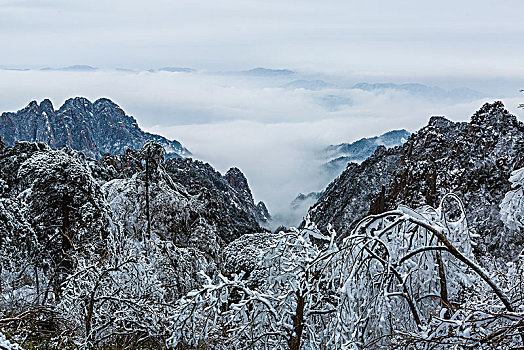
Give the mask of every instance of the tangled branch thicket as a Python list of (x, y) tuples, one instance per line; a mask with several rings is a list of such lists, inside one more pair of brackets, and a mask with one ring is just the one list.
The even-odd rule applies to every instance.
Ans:
[[(169, 343), (173, 348), (181, 344), (195, 346), (206, 344), (219, 348), (239, 348), (243, 347), (305, 349), (415, 348), (428, 349), (472, 346), (488, 349), (522, 346), (524, 342), (523, 275), (522, 264), (509, 264), (504, 273), (490, 274), (477, 264), (472, 253), (473, 240), (468, 230), (464, 207), (457, 195), (449, 194), (443, 198), (438, 208), (426, 206), (414, 210), (404, 206), (397, 209), (363, 219), (338, 248), (333, 237), (322, 237), (313, 224), (301, 231), (283, 232), (272, 238), (270, 247), (255, 256), (266, 277), (253, 287), (251, 281), (243, 275), (234, 275), (232, 279), (221, 276), (213, 282), (209, 276), (203, 288), (192, 292), (182, 299), (173, 318), (173, 334)], [(454, 213), (455, 220), (450, 220), (448, 212)]]
[[(224, 254), (225, 265), (220, 273), (194, 250), (179, 248), (155, 236), (149, 241), (127, 239), (116, 233), (109, 235), (106, 246), (102, 251), (87, 246), (70, 260), (76, 269), (60, 284), (61, 298), (42, 297), (53, 288), (50, 281), (40, 280), (38, 289), (20, 288), (23, 284), (13, 279), (11, 285), (4, 285), (2, 306), (12, 311), (0, 320), (0, 324), (21, 339), (30, 335), (21, 328), (44, 331), (43, 319), (52, 319), (50, 334), (54, 345), (89, 348), (99, 348), (113, 344), (146, 347), (228, 349), (254, 348), (267, 349), (368, 349), (380, 348), (443, 349), (471, 347), (482, 349), (505, 349), (524, 345), (524, 274), (522, 260), (486, 272), (476, 261), (471, 249), (476, 239), (469, 233), (464, 206), (457, 195), (449, 194), (443, 197), (438, 208), (424, 206), (416, 209), (400, 206), (394, 210), (362, 219), (347, 238), (337, 244), (335, 232), (329, 228), (329, 236), (322, 235), (313, 223), (307, 222), (305, 228), (276, 234), (264, 233), (243, 236), (228, 247)], [(514, 193), (503, 204), (503, 210), (522, 198)], [(20, 276), (35, 278), (39, 275), (10, 266)], [(521, 219), (507, 216), (507, 224)], [(518, 172), (512, 179), (521, 179)], [(192, 283), (200, 278), (203, 284)]]

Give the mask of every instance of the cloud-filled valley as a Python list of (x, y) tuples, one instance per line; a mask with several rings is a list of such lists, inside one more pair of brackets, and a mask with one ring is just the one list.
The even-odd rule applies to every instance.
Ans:
[[(465, 86), (451, 78), (444, 84), (445, 88), (434, 88), (431, 81), (423, 85), (406, 86), (400, 85), (414, 80), (398, 77), (393, 80), (372, 76), (332, 75), (299, 71), (209, 71), (171, 68), (149, 70), (61, 69), (0, 70), (0, 111), (14, 111), (23, 107), (31, 100), (51, 99), (57, 108), (68, 97), (84, 96), (92, 100), (101, 97), (108, 97), (121, 106), (126, 113), (134, 116), (143, 129), (180, 141), (191, 150), (195, 158), (206, 161), (222, 172), (235, 165), (246, 174), (256, 199), (265, 201), (271, 212), (285, 216), (291, 201), (300, 192), (320, 191), (328, 183), (318, 174), (320, 164), (324, 161), (318, 152), (328, 145), (354, 141), (360, 138), (378, 135), (390, 130), (403, 128), (414, 132), (426, 123), (431, 115), (445, 115), (452, 120), (465, 120), (486, 101), (502, 97), (509, 110), (517, 114), (518, 94), (498, 95), (483, 90), (483, 85), (470, 85), (471, 90), (452, 90)], [(367, 85), (356, 89), (355, 83), (397, 83), (389, 86)], [(461, 91), (465, 91), (464, 96), (456, 95)]]

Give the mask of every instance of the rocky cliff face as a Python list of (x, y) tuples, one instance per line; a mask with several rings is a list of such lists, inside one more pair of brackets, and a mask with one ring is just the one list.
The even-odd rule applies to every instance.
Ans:
[(272, 218), (264, 202), (260, 201), (256, 204), (255, 204), (247, 179), (243, 173), (238, 168), (234, 167), (228, 170), (224, 176), (225, 179), (231, 187), (235, 189), (243, 198), (244, 202), (248, 204), (248, 208), (261, 224), (267, 225), (271, 220)]
[(508, 179), (512, 171), (524, 166), (524, 124), (506, 110), (500, 101), (484, 106), (472, 116), (469, 123), (456, 123), (441, 117), (432, 117), (428, 125), (412, 135), (403, 146), (387, 150), (380, 148), (369, 158), (360, 165), (350, 164), (340, 177), (331, 183), (319, 200), (310, 210), (311, 219), (322, 227), (332, 223), (341, 237), (347, 235), (355, 221), (369, 213), (378, 213), (396, 207), (399, 203), (415, 207), (425, 204), (437, 206), (444, 193), (455, 192), (464, 201), (471, 231), (482, 236), (478, 239), (477, 254), (489, 253), (495, 256), (514, 257), (524, 242), (522, 232), (510, 231), (501, 223), (499, 205), (510, 186)]
[[(250, 188), (244, 175), (239, 169), (234, 168), (229, 170), (226, 176), (222, 175), (208, 164), (189, 158), (184, 159), (170, 159), (166, 161), (165, 167), (167, 172), (175, 182), (182, 184), (190, 194), (198, 194), (208, 202), (207, 214), (216, 222), (219, 236), (228, 243), (246, 233), (260, 232), (264, 230), (260, 225), (267, 223), (259, 215), (260, 211), (254, 203)], [(233, 173), (236, 180), (232, 180)]]
[(248, 183), (247, 179), (243, 173), (238, 168), (234, 167), (228, 170), (224, 176), (225, 179), (231, 187), (235, 189), (242, 196), (246, 202), (253, 202), (253, 198)]
[(93, 103), (85, 98), (79, 97), (69, 99), (56, 111), (50, 100), (46, 99), (39, 104), (34, 100), (26, 107), (14, 113), (9, 112), (3, 113), (0, 117), (0, 135), (6, 144), (12, 146), (18, 141), (41, 142), (47, 143), (51, 148), (55, 149), (65, 146), (83, 152), (86, 156), (99, 159), (106, 153), (121, 154), (125, 152), (127, 148), (140, 149), (149, 139), (162, 145), (168, 158), (189, 156), (191, 153), (176, 140), (171, 141), (161, 136), (148, 133), (141, 130), (133, 117), (129, 116), (117, 105), (108, 99), (102, 98), (97, 100)]

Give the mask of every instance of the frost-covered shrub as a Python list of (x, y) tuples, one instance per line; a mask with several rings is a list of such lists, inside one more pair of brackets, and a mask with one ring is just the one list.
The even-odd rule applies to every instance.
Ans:
[(165, 240), (171, 241), (180, 247), (191, 247), (196, 248), (215, 259), (219, 258), (219, 240), (216, 234), (217, 230), (216, 226), (207, 219), (205, 201), (198, 196), (191, 196), (182, 185), (174, 182), (165, 171), (162, 164), (163, 156), (163, 147), (153, 143), (147, 143), (140, 153), (147, 165), (144, 170), (136, 173), (130, 178), (110, 180), (102, 188), (116, 221), (121, 222), (127, 235), (139, 239), (146, 239), (155, 235)]
[(95, 261), (92, 257), (76, 256), (75, 261), (75, 270), (64, 282), (63, 296), (56, 309), (66, 322), (66, 327), (73, 330), (79, 344), (90, 348), (99, 347), (119, 337), (140, 344), (145, 342), (159, 346), (164, 346), (167, 335), (168, 320), (176, 300), (196, 286), (198, 281), (197, 274), (200, 271), (212, 272), (214, 268), (198, 251), (190, 248), (178, 248), (170, 242), (163, 241), (155, 237), (146, 242), (116, 234), (108, 238), (107, 255)]
[[(315, 228), (311, 227), (300, 231), (281, 232), (277, 234), (261, 234), (240, 238), (242, 242), (264, 242), (259, 248), (242, 250), (237, 254), (229, 253), (228, 264), (251, 269), (250, 274), (257, 270), (255, 276), (262, 277), (257, 282), (251, 278), (245, 278), (245, 270), (228, 278), (220, 274), (214, 281), (209, 277), (202, 288), (192, 291), (180, 300), (176, 312), (171, 316), (173, 334), (168, 345), (172, 347), (183, 345), (196, 346), (208, 346), (219, 349), (246, 348), (299, 349), (302, 343), (304, 348), (317, 349), (328, 342), (334, 331), (333, 322), (329, 320), (334, 315), (337, 299), (324, 260), (316, 262), (323, 252), (330, 252), (336, 249), (332, 238), (323, 237)], [(328, 243), (323, 251), (312, 240)], [(242, 252), (249, 252), (249, 256), (242, 257)], [(234, 244), (227, 249), (234, 249)]]
[(342, 270), (348, 272), (341, 290), (342, 302), (339, 310), (341, 319), (347, 320), (340, 324), (339, 343), (356, 348), (364, 344), (373, 343), (379, 346), (387, 346), (391, 340), (390, 336), (400, 333), (423, 329), (433, 316), (448, 317), (453, 305), (460, 305), (464, 303), (465, 292), (471, 290), (480, 283), (478, 278), (470, 268), (450, 253), (449, 249), (433, 231), (437, 232), (467, 259), (474, 263), (474, 258), (471, 251), (471, 240), (462, 206), (459, 205), (461, 215), (456, 222), (449, 222), (443, 210), (444, 199), (439, 208), (434, 209), (426, 205), (415, 211), (401, 205), (397, 210), (366, 218), (359, 223), (352, 235), (344, 240), (341, 250), (344, 257), (339, 260), (344, 266)]
[(506, 193), (505, 197), (500, 205), (501, 209), (501, 218), (505, 225), (510, 229), (524, 231), (524, 167), (513, 171), (509, 180), (512, 184), (512, 190)]
[(62, 151), (54, 151), (36, 152), (20, 165), (17, 175), (20, 192), (18, 197), (25, 206), (27, 211), (27, 216), (38, 229), (40, 236), (48, 235), (47, 239), (51, 238), (57, 229), (62, 229), (62, 235), (67, 235), (73, 247), (84, 244), (88, 241), (94, 239), (103, 239), (114, 226), (109, 214), (109, 208), (103, 199), (98, 183), (94, 180), (89, 168), (86, 164)]
[(224, 264), (222, 271), (225, 276), (231, 276), (235, 274), (242, 274), (242, 278), (249, 287), (257, 287), (267, 281), (268, 275), (268, 271), (261, 263), (264, 258), (265, 253), (271, 249), (271, 247), (276, 245), (281, 236), (280, 234), (265, 233), (247, 234), (229, 244), (224, 250)]
[[(477, 264), (471, 252), (472, 238), (468, 232), (466, 218), (461, 201), (455, 195), (446, 195), (437, 209), (425, 206), (415, 210), (400, 206), (397, 210), (366, 218), (359, 223), (352, 235), (345, 240), (341, 251), (348, 250), (347, 257), (340, 260), (347, 266), (343, 271), (351, 271), (343, 285), (339, 319), (347, 321), (339, 324), (340, 347), (402, 348), (433, 349), (461, 348), (466, 345), (478, 347), (484, 349), (504, 348), (521, 345), (524, 340), (520, 335), (519, 326), (524, 323), (522, 268), (512, 268), (505, 272), (506, 280), (501, 281), (494, 271), (488, 273)], [(451, 200), (458, 204), (459, 217), (452, 223), (447, 215), (445, 202)]]
[(95, 181), (86, 163), (79, 159), (72, 156), (61, 150), (55, 151), (48, 150), (44, 151), (36, 151), (21, 164), (16, 175), (19, 193), (17, 199), (20, 204), (22, 213), (33, 229), (39, 246), (33, 251), (38, 267), (44, 270), (45, 274), (52, 281), (53, 291), (45, 294), (56, 298), (60, 298), (62, 278), (72, 270), (71, 256), (83, 250), (89, 246), (92, 250), (86, 254), (102, 254), (103, 244), (99, 246), (114, 228), (109, 208), (104, 200), (99, 184)]
[(5, 335), (0, 332), (0, 349), (5, 350), (20, 350), (22, 349), (18, 344), (10, 342), (10, 341), (6, 339)]
[[(32, 228), (25, 220), (21, 213), (21, 209), (17, 202), (7, 198), (0, 198), (0, 317), (16, 312), (29, 306), (38, 301), (40, 289), (45, 290), (47, 284), (41, 270), (42, 265), (38, 258), (37, 252), (42, 249)], [(36, 274), (41, 274), (39, 285), (36, 284)]]
[(21, 143), (14, 147), (3, 150), (0, 156), (2, 168), (0, 211), (0, 315), (13, 315), (24, 314), (26, 318), (36, 319), (52, 328), (57, 325), (48, 316), (53, 314), (54, 303), (60, 296), (62, 279), (73, 270), (71, 257), (81, 252), (84, 256), (103, 254), (100, 244), (113, 228), (109, 208), (103, 199), (100, 189), (83, 160), (72, 156), (63, 150), (53, 151), (41, 144)]
[[(364, 218), (338, 248), (333, 237), (322, 237), (312, 224), (308, 229), (276, 234), (260, 234), (241, 238), (226, 249), (226, 264), (239, 272), (229, 277), (221, 275), (214, 279), (205, 275), (207, 282), (181, 299), (171, 317), (172, 336), (167, 344), (173, 347), (182, 345), (223, 349), (232, 348), (329, 349), (393, 348), (436, 349), (459, 348), (463, 345), (475, 345), (483, 349), (502, 348), (521, 345), (520, 328), (524, 323), (522, 267), (515, 265), (502, 274), (488, 273), (477, 264), (472, 253), (472, 238), (469, 232), (463, 205), (457, 196), (450, 194), (443, 198), (438, 208), (424, 206), (415, 210), (402, 206), (395, 210)], [(448, 215), (448, 210), (453, 213), (452, 220)]]

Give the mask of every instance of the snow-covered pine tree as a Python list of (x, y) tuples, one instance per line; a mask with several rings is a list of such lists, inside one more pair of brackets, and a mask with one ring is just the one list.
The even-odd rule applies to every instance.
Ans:
[[(114, 228), (109, 208), (103, 199), (99, 185), (92, 176), (86, 164), (71, 156), (64, 150), (55, 151), (47, 149), (43, 151), (37, 151), (21, 164), (17, 173), (18, 184), (20, 192), (18, 197), (22, 204), (24, 213), (34, 229), (40, 246), (38, 259), (55, 272), (46, 274), (53, 277), (53, 286), (54, 297), (59, 298), (61, 290), (61, 284), (65, 275), (71, 272), (74, 267), (70, 256), (79, 253), (104, 255), (102, 251), (95, 245), (87, 245), (91, 242), (102, 242)], [(92, 252), (83, 252), (87, 246), (94, 248)]]

